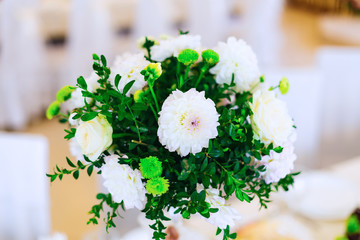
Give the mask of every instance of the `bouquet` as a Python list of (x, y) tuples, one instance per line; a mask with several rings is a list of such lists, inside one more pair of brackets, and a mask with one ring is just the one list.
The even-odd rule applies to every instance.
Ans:
[[(98, 220), (103, 216), (107, 228), (115, 227), (114, 218), (118, 216), (118, 211), (136, 208), (142, 211), (148, 219), (153, 220), (153, 239), (166, 239), (165, 222), (171, 220), (168, 213), (188, 219), (193, 215), (199, 215), (218, 227), (217, 234), (223, 233), (223, 239), (233, 239), (237, 236), (229, 230), (240, 217), (239, 213), (226, 202), (233, 194), (239, 201), (248, 202), (258, 199), (264, 208), (269, 201), (270, 193), (281, 188), (287, 190), (297, 173), (291, 173), (296, 156), (294, 152), (295, 127), (284, 102), (277, 98), (277, 90), (284, 94), (290, 89), (287, 79), (283, 77), (277, 86), (268, 86), (260, 72), (254, 52), (244, 41), (231, 37), (225, 42), (221, 42), (213, 50), (202, 47), (200, 37), (181, 32), (177, 37), (164, 36), (160, 38), (144, 37), (138, 41), (139, 53), (120, 55), (110, 68), (105, 57), (94, 54), (93, 72), (88, 78), (78, 77), (76, 86), (66, 86), (61, 89), (47, 111), (47, 118), (58, 117), (61, 123), (68, 123), (65, 139), (69, 140), (71, 150), (76, 160), (67, 159), (68, 167), (64, 168), (56, 167), (52, 173), (47, 175), (51, 180), (62, 179), (64, 175), (72, 175), (77, 180), (82, 170), (90, 176), (94, 171), (102, 176), (107, 193), (99, 193), (96, 197), (99, 202), (90, 209), (91, 218), (88, 223), (98, 224)], [(111, 209), (102, 216), (104, 209)]]

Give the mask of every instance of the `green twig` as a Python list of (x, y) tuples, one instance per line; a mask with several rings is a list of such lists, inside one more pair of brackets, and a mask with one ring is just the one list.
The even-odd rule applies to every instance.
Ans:
[(203, 77), (203, 76), (208, 69), (208, 64), (205, 64), (201, 69), (200, 74), (196, 82), (195, 87), (196, 89), (197, 87), (198, 86), (200, 82)]
[(131, 109), (127, 103), (126, 105), (129, 110), (131, 114), (137, 129), (137, 134), (140, 142), (141, 142), (141, 138), (138, 124), (134, 115)]

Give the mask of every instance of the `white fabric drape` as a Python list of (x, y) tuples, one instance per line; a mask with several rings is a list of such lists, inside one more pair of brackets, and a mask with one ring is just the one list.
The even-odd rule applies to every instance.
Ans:
[(317, 167), (319, 163), (318, 158), (318, 152), (322, 135), (320, 118), (321, 120), (322, 92), (324, 83), (320, 72), (316, 69), (274, 69), (265, 72), (265, 78), (267, 83), (271, 86), (276, 86), (283, 77), (287, 77), (289, 81), (290, 85), (289, 93), (285, 95), (278, 94), (279, 98), (283, 99), (286, 103), (288, 107), (289, 113), (293, 118), (297, 129), (297, 139), (295, 143), (295, 151), (298, 156), (297, 166), (298, 165), (309, 168)]
[(50, 233), (50, 226), (49, 181), (46, 176), (48, 165), (48, 144), (46, 139), (40, 136), (30, 135), (0, 133), (0, 151), (1, 155), (0, 162), (3, 170), (0, 176), (0, 240), (33, 240)]
[(92, 56), (93, 53), (102, 54), (108, 58), (108, 62), (111, 63), (112, 58), (113, 30), (112, 32), (109, 10), (103, 1), (99, 0), (74, 0), (72, 2), (70, 16), (70, 26), (68, 38), (68, 65), (62, 81), (60, 85), (71, 84), (76, 83), (76, 79), (81, 75), (85, 77), (89, 76), (91, 72), (93, 63)]
[(230, 6), (228, 1), (218, 0), (187, 0), (188, 20), (188, 28), (191, 34), (197, 34), (201, 35), (203, 45), (210, 48), (215, 46), (218, 41), (222, 40), (226, 37), (228, 29), (230, 18)]
[(138, 38), (142, 36), (158, 36), (164, 34), (170, 34), (172, 29), (172, 19), (169, 11), (167, 10), (171, 9), (171, 5), (169, 1), (165, 0), (138, 0), (137, 3), (135, 15), (134, 30), (134, 37)]
[(14, 129), (19, 129), (23, 128), (29, 119), (40, 114), (49, 102), (49, 83), (46, 78), (46, 64), (44, 46), (39, 29), (38, 20), (34, 10), (37, 5), (37, 1), (8, 0), (3, 2), (1, 17), (1, 42), (2, 46), (1, 59), (0, 84), (0, 128), (6, 127)]

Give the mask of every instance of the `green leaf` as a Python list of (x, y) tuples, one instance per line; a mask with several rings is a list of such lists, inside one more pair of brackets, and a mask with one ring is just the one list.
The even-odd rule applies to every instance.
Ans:
[(237, 233), (233, 233), (228, 236), (232, 239), (236, 239), (237, 235)]
[(104, 67), (108, 66), (107, 65), (107, 61), (104, 55), (101, 55), (101, 61)]
[(88, 176), (92, 176), (91, 175), (93, 171), (93, 165), (90, 165), (87, 169)]
[(75, 168), (76, 167), (67, 156), (66, 159), (69, 166)]
[(125, 85), (125, 86), (122, 93), (124, 94), (122, 95), (126, 95), (127, 93), (131, 88), (135, 82), (135, 80), (133, 80), (131, 81)]
[(208, 158), (205, 158), (201, 166), (201, 167), (200, 171), (203, 172), (206, 168), (208, 165)]
[(80, 76), (77, 80), (77, 82), (80, 88), (87, 90), (87, 84), (84, 78), (85, 77)]
[(98, 112), (91, 112), (89, 113), (85, 113), (81, 118), (82, 121), (89, 121), (95, 118), (96, 116), (97, 118)]
[(77, 170), (73, 172), (73, 177), (77, 180), (79, 176), (79, 170)]
[(106, 194), (100, 193), (99, 192), (96, 196), (96, 197), (98, 200), (102, 200), (102, 199), (106, 198)]
[(121, 79), (121, 77), (118, 73), (115, 78), (115, 82), (114, 80), (116, 88), (118, 88), (119, 83)]
[(133, 104), (131, 108), (135, 111), (143, 111), (148, 109), (148, 106), (142, 103), (137, 103)]
[(92, 56), (94, 58), (92, 59), (96, 61), (100, 60), (99, 56), (98, 55), (94, 53)]
[(216, 233), (216, 235), (218, 235), (222, 232), (221, 228), (218, 227)]
[(281, 153), (283, 151), (283, 147), (280, 146), (273, 149), (276, 153)]
[(244, 201), (244, 197), (242, 191), (238, 188), (237, 187), (235, 192), (236, 196), (240, 201)]

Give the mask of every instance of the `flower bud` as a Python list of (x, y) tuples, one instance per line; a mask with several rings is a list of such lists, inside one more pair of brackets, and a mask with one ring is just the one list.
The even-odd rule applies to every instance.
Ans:
[(178, 57), (178, 61), (182, 63), (187, 66), (192, 64), (196, 62), (198, 60), (199, 56), (199, 55), (195, 50), (189, 49), (185, 49), (180, 53)]
[(134, 93), (133, 98), (134, 96), (134, 101), (137, 103), (142, 102), (142, 96), (144, 93), (144, 91), (142, 90), (138, 90)]
[(281, 81), (280, 82), (279, 87), (281, 94), (285, 95), (289, 90), (289, 83), (287, 78), (283, 77)]
[(159, 78), (161, 76), (162, 72), (161, 64), (159, 63), (150, 63), (142, 72), (141, 70), (141, 74), (145, 76), (146, 79), (150, 79), (154, 81), (155, 80)]
[(219, 57), (218, 53), (217, 53), (213, 50), (210, 49), (203, 51), (202, 54), (203, 61), (211, 65), (214, 65), (218, 63), (219, 61)]
[(50, 120), (60, 112), (60, 102), (56, 100), (57, 101), (55, 101), (49, 105), (49, 106), (46, 112), (46, 117)]
[(67, 85), (63, 87), (57, 92), (56, 98), (58, 102), (59, 101), (61, 103), (66, 101), (71, 98), (71, 94), (76, 88), (72, 86), (68, 85)]

